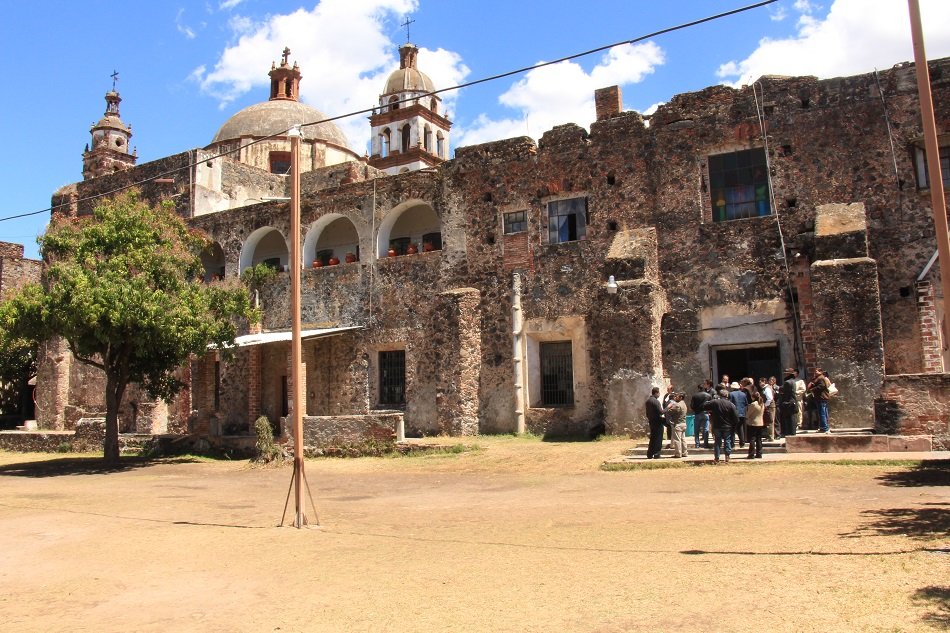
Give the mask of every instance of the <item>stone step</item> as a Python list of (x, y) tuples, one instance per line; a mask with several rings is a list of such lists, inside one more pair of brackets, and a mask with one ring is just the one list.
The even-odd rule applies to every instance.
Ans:
[[(784, 454), (786, 451), (784, 444), (772, 442), (773, 443), (763, 443), (762, 454)], [(687, 445), (688, 454), (698, 456), (705, 455), (714, 456), (714, 450), (710, 445), (710, 448), (695, 448), (691, 445)], [(647, 446), (638, 446), (634, 448), (625, 450), (623, 455), (631, 457), (642, 457), (647, 455)], [(733, 454), (746, 454), (748, 451), (748, 445), (741, 448), (736, 444), (733, 448)], [(660, 454), (671, 457), (674, 456), (674, 451), (665, 445)]]
[(822, 434), (802, 434), (787, 438), (786, 449), (788, 453), (838, 453), (861, 452), (931, 452), (933, 448), (932, 435), (904, 436), (871, 435), (861, 434)]

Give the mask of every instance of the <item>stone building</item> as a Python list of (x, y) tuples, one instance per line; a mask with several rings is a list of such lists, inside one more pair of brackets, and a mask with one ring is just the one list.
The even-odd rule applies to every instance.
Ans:
[[(527, 430), (550, 435), (631, 432), (643, 423), (643, 403), (652, 385), (671, 383), (687, 390), (708, 376), (777, 376), (784, 366), (827, 369), (841, 392), (832, 403), (832, 424), (932, 433), (946, 446), (948, 418), (942, 297), (935, 295), (934, 232), (925, 173), (914, 66), (906, 63), (878, 73), (833, 79), (767, 76), (741, 89), (717, 86), (675, 97), (649, 117), (622, 110), (618, 87), (596, 91), (596, 118), (588, 130), (571, 123), (550, 129), (537, 143), (525, 137), (448, 150), (449, 121), (416, 63), (417, 49), (407, 44), (371, 118), (372, 154), (361, 160), (331, 122), (305, 128), (301, 235), (289, 235), (288, 203), (260, 200), (288, 194), (286, 137), (263, 138), (324, 116), (296, 102), (301, 70), (287, 56), (272, 71), (271, 100), (243, 110), (227, 121), (208, 146), (72, 184), (54, 194), (53, 203), (70, 213), (88, 213), (92, 195), (137, 182), (148, 200), (173, 200), (179, 212), (215, 242), (205, 259), (208, 281), (265, 261), (283, 271), (260, 294), (265, 313), (262, 329), (240, 337), (233, 360), (211, 352), (188, 367), (191, 387), (161, 412), (171, 426), (215, 437), (244, 433), (256, 416), (267, 415), (276, 426), (288, 412), (289, 266), (302, 266), (307, 441), (318, 444), (331, 436), (364, 437), (402, 425), (407, 433), (473, 434)], [(941, 144), (950, 148), (950, 58), (930, 66)], [(60, 412), (72, 402), (68, 386), (38, 412), (42, 427), (69, 425)], [(62, 386), (68, 371), (47, 361), (45, 380)], [(303, 262), (289, 262), (291, 239), (302, 243)], [(150, 413), (143, 428), (162, 429)]]

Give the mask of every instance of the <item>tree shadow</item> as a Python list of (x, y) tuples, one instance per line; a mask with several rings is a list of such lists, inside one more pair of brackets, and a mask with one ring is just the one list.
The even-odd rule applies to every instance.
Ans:
[(201, 460), (190, 457), (165, 458), (159, 461), (140, 457), (122, 457), (118, 465), (107, 465), (101, 457), (63, 457), (44, 460), (0, 465), (0, 477), (17, 477), (40, 478), (65, 476), (106, 474), (131, 471), (160, 464), (194, 463)]
[(924, 460), (911, 469), (888, 472), (876, 478), (885, 485), (907, 487), (930, 486), (950, 486), (950, 460)]
[(926, 605), (931, 611), (924, 615), (923, 619), (930, 624), (943, 629), (950, 629), (950, 587), (944, 586), (929, 586), (916, 590), (912, 595), (912, 599), (915, 603)]
[(861, 513), (869, 522), (853, 531), (840, 534), (843, 538), (859, 538), (867, 536), (901, 536), (919, 539), (945, 538), (950, 536), (950, 503), (925, 503), (917, 507), (907, 508), (893, 508), (866, 510)]

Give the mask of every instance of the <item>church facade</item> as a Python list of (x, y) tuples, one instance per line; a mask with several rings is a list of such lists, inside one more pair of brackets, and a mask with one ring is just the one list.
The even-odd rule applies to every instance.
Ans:
[[(263, 262), (279, 272), (259, 293), (264, 323), (240, 337), (230, 358), (211, 350), (180, 373), (188, 386), (173, 403), (155, 403), (134, 392), (123, 414), (123, 427), (147, 432), (190, 431), (217, 441), (245, 434), (260, 414), (278, 426), (289, 410), (289, 267), (302, 267), (306, 441), (312, 445), (391, 432), (410, 435), (533, 432), (552, 436), (634, 432), (643, 424), (643, 403), (653, 385), (692, 390), (704, 377), (779, 375), (783, 367), (828, 370), (840, 391), (832, 406), (832, 424), (934, 434), (936, 446), (946, 445), (950, 409), (921, 413), (929, 397), (946, 391), (943, 301), (935, 292), (934, 237), (913, 64), (848, 78), (765, 77), (742, 89), (719, 86), (676, 96), (650, 116), (623, 110), (619, 87), (596, 91), (596, 119), (587, 130), (571, 122), (546, 132), (538, 142), (523, 137), (459, 148), (449, 157), (450, 124), (430, 79), (418, 69), (418, 49), (407, 44), (371, 118), (371, 154), (359, 156), (332, 122), (303, 127), (301, 235), (290, 235), (289, 203), (266, 199), (288, 196), (289, 126), (327, 118), (298, 100), (301, 69), (285, 55), (271, 70), (271, 99), (233, 115), (206, 146), (137, 166), (127, 145), (132, 132), (119, 118), (117, 93), (107, 93), (107, 114), (93, 129), (93, 146), (84, 156), (84, 180), (57, 191), (52, 200), (59, 213), (84, 214), (95, 205), (90, 197), (135, 182), (149, 201), (172, 200), (178, 212), (214, 242), (203, 258), (208, 284)], [(95, 374), (71, 361), (62, 344), (53, 340), (41, 352), (37, 418), (43, 428), (67, 428), (99, 411)], [(932, 87), (943, 148), (950, 147), (950, 59), (931, 61)], [(300, 241), (303, 260), (289, 261), (290, 240)]]

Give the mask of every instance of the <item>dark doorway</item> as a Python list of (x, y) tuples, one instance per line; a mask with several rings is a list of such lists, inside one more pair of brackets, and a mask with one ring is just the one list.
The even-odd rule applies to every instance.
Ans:
[(744, 377), (750, 377), (756, 380), (761, 377), (767, 377), (774, 376), (781, 381), (781, 372), (782, 368), (778, 345), (728, 348), (715, 349), (716, 370), (713, 378), (715, 382), (724, 374), (728, 374), (731, 380), (736, 382)]

